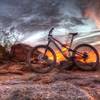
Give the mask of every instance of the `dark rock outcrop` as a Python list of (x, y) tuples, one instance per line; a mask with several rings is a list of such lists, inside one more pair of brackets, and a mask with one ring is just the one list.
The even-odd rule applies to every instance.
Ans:
[(26, 61), (28, 53), (29, 53), (30, 49), (32, 49), (32, 47), (28, 45), (24, 44), (16, 44), (11, 47), (11, 52), (13, 59), (15, 59), (21, 61)]

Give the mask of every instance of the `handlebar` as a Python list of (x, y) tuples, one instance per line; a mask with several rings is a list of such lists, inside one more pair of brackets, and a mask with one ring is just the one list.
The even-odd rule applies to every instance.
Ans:
[(49, 35), (51, 35), (53, 30), (55, 29), (53, 28), (51, 28), (49, 32)]
[(77, 33), (69, 33), (69, 35), (75, 36), (79, 34)]

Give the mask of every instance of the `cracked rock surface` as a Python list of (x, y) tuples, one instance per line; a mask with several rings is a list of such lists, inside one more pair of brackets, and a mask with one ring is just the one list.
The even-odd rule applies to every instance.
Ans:
[(100, 100), (100, 71), (90, 72), (83, 72), (78, 70), (68, 71), (62, 71), (56, 68), (55, 68), (50, 72), (45, 74), (41, 74), (30, 71), (28, 67), (27, 68), (24, 64), (14, 63), (9, 63), (11, 64), (2, 65), (0, 69), (0, 100)]

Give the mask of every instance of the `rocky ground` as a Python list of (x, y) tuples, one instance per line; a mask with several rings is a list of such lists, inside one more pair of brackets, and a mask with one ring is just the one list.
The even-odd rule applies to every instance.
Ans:
[(68, 70), (59, 70), (59, 68), (55, 68), (50, 72), (45, 74), (41, 74), (33, 72), (23, 63), (19, 63), (11, 62), (0, 66), (0, 100), (100, 100), (100, 71), (92, 72), (88, 72), (76, 70), (66, 71)]

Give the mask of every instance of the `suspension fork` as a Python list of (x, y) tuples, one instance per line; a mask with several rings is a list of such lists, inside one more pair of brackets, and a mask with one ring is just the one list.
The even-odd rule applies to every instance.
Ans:
[(45, 56), (47, 51), (50, 43), (52, 41), (50, 40), (49, 40), (44, 53), (44, 58)]
[(74, 38), (74, 37), (73, 35), (69, 46), (69, 49), (70, 47), (68, 55), (71, 56), (70, 52), (72, 45)]
[(73, 40), (74, 40), (74, 36), (72, 36), (72, 37), (69, 48), (73, 47), (72, 46)]

